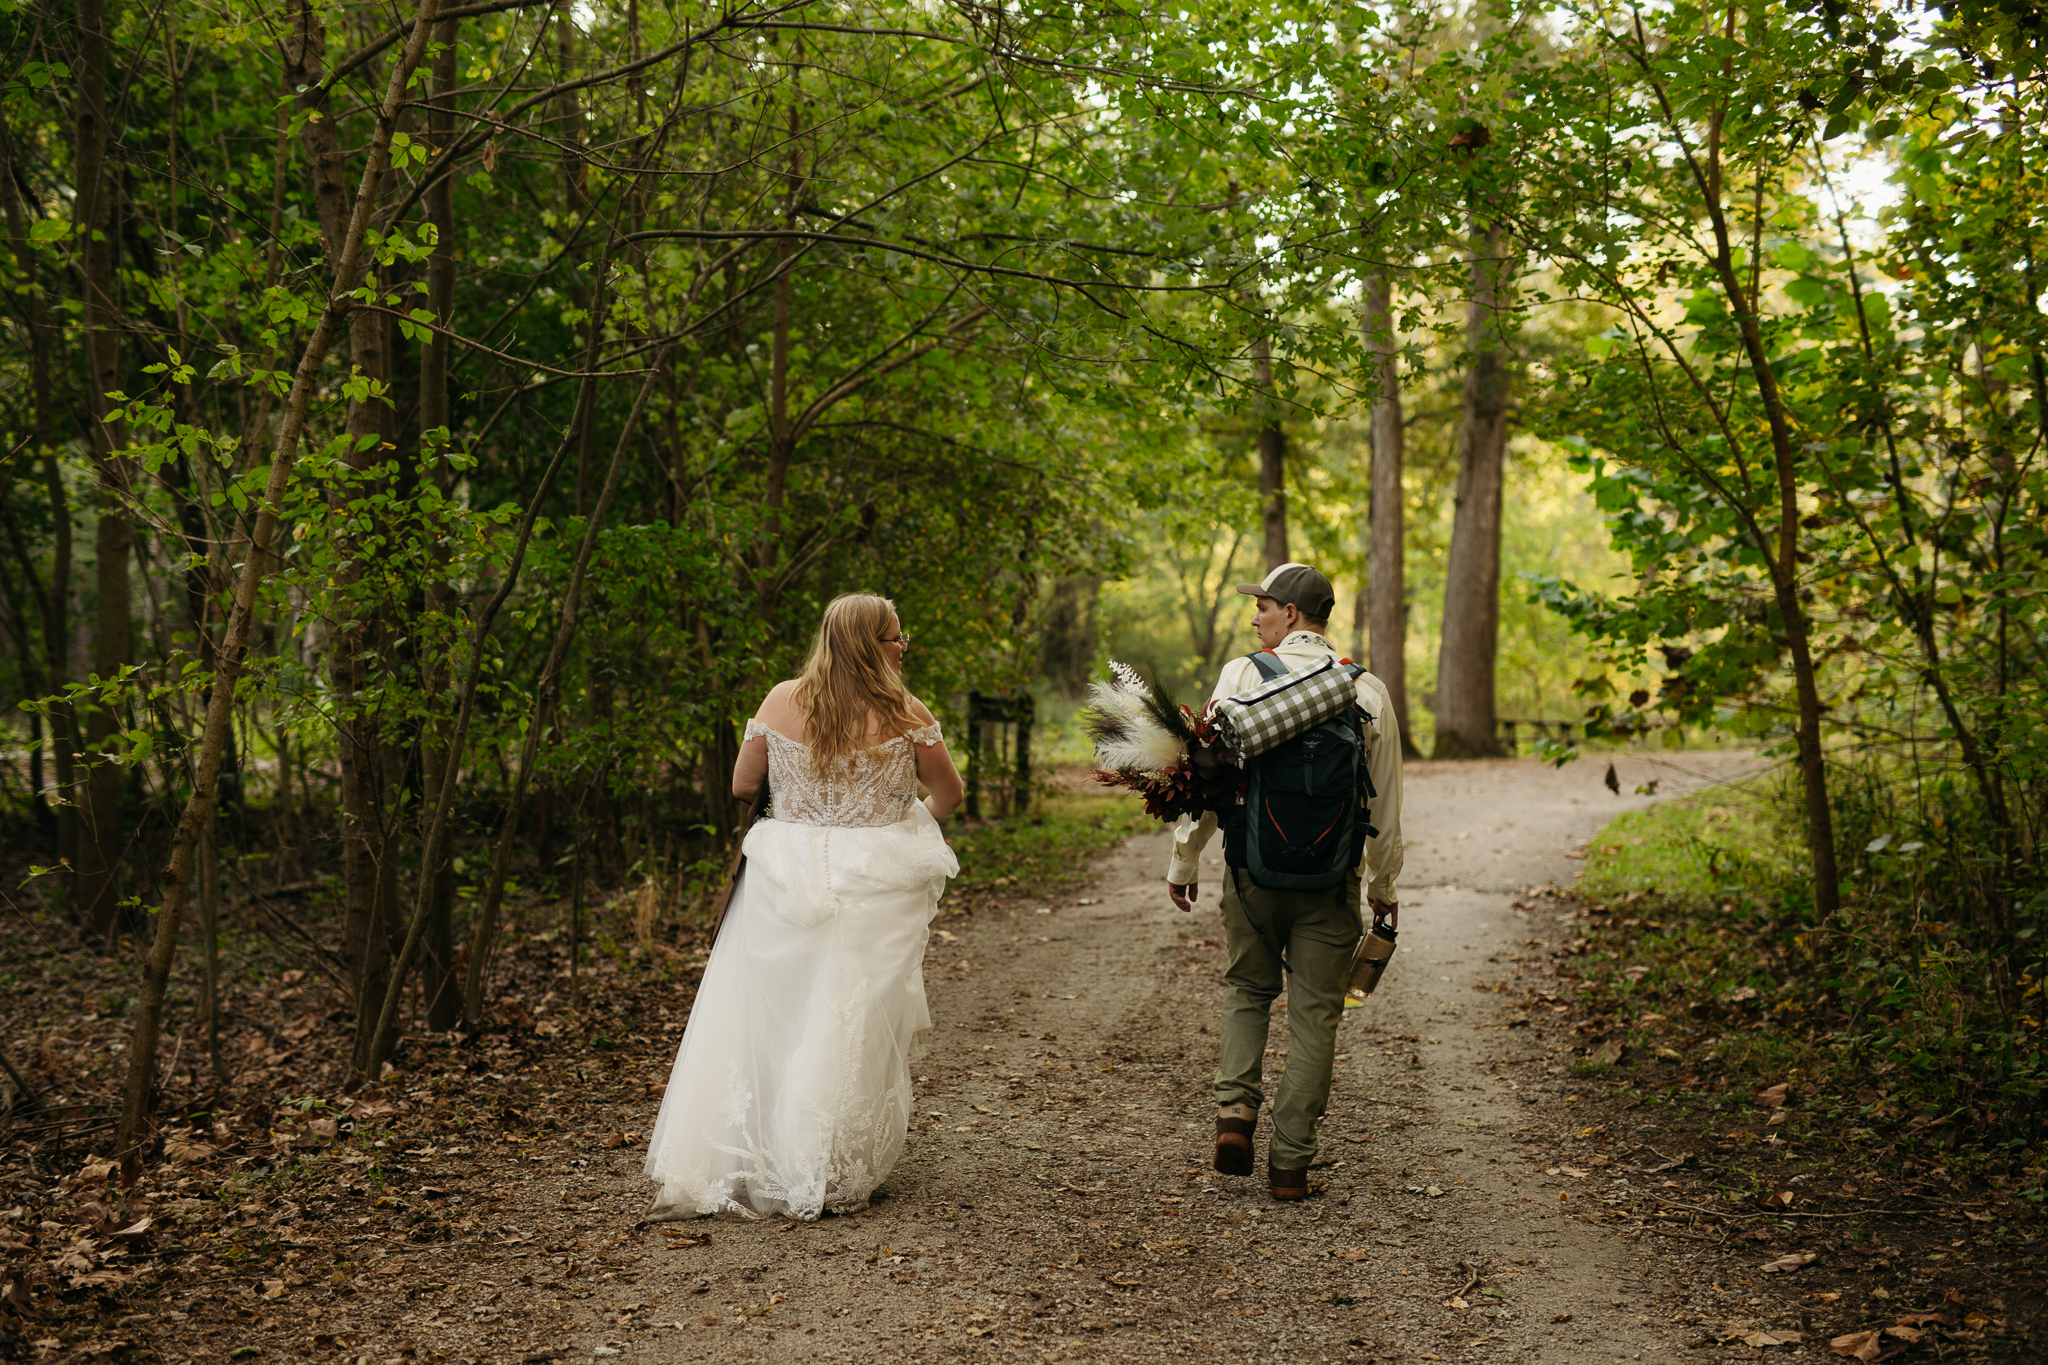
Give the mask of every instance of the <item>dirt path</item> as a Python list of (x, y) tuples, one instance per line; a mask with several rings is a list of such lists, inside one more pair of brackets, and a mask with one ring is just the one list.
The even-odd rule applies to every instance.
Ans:
[[(1516, 896), (1544, 882), (1570, 885), (1575, 851), (1654, 777), (1664, 797), (1734, 774), (1750, 761), (1738, 755), (1680, 755), (1672, 762), (1620, 759), (1621, 797), (1607, 792), (1591, 762), (1554, 772), (1529, 761), (1410, 768), (1402, 949), (1378, 997), (1346, 1018), (1325, 1146), (1324, 1194), (1299, 1206), (1274, 1206), (1258, 1178), (1217, 1177), (1208, 1166), (1220, 943), (1212, 882), (1195, 917), (1176, 914), (1161, 892), (1166, 836), (1139, 837), (1104, 859), (1090, 891), (1045, 907), (943, 922), (926, 969), (937, 1033), (924, 1063), (909, 1154), (867, 1213), (804, 1225), (727, 1219), (620, 1232), (644, 1198), (635, 1143), (533, 1171), (532, 1186), (588, 1213), (535, 1239), (548, 1247), (580, 1228), (581, 1245), (508, 1266), (493, 1354), (619, 1359), (620, 1365), (686, 1360), (1183, 1358), (1580, 1362), (1684, 1359), (1687, 1332), (1672, 1321), (1691, 1291), (1645, 1240), (1598, 1225), (1600, 1183), (1644, 1179), (1624, 1168), (1543, 1175), (1560, 1135), (1540, 1031), (1509, 1031), (1508, 1013), (1474, 985), (1501, 980), (1555, 930)], [(626, 1105), (620, 1120), (644, 1132), (655, 1102)], [(671, 1059), (648, 1056), (640, 1074), (657, 1080)]]

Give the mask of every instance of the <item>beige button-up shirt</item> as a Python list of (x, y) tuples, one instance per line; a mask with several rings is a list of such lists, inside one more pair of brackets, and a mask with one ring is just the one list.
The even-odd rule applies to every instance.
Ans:
[[(1390, 903), (1398, 902), (1396, 880), (1404, 862), (1401, 829), (1402, 781), (1402, 751), (1391, 700), (1384, 684), (1370, 672), (1359, 675), (1355, 683), (1358, 703), (1371, 718), (1364, 726), (1367, 769), (1377, 796), (1370, 805), (1370, 819), (1379, 832), (1367, 840), (1363, 863), (1367, 897)], [(1200, 882), (1199, 856), (1216, 832), (1217, 816), (1211, 811), (1198, 820), (1184, 816), (1176, 826), (1168, 880), (1177, 886)], [(1318, 633), (1303, 630), (1288, 635), (1273, 652), (1289, 672), (1338, 654), (1328, 640)], [(1220, 699), (1248, 690), (1263, 678), (1256, 664), (1246, 657), (1237, 657), (1224, 664), (1211, 697)]]

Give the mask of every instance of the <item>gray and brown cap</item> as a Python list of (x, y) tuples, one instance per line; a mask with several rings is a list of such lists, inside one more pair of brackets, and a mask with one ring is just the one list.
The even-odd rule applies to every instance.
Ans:
[(1290, 562), (1274, 567), (1260, 584), (1238, 584), (1236, 590), (1242, 594), (1269, 598), (1283, 605), (1294, 605), (1310, 620), (1327, 621), (1334, 607), (1335, 594), (1330, 580), (1318, 570), (1303, 564)]

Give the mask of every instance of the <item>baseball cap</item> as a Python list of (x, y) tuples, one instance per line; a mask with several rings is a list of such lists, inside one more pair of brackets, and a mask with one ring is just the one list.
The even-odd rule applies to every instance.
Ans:
[(1327, 620), (1334, 608), (1335, 594), (1329, 579), (1319, 571), (1304, 564), (1289, 562), (1272, 568), (1261, 583), (1237, 585), (1236, 590), (1242, 594), (1267, 597), (1283, 605), (1296, 605), (1310, 620)]

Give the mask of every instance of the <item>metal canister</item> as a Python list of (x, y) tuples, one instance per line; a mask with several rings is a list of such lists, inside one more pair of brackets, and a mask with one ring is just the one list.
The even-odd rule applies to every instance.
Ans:
[(1351, 1000), (1362, 1001), (1375, 990), (1396, 948), (1397, 930), (1377, 918), (1371, 928), (1361, 939), (1353, 961), (1346, 993)]

